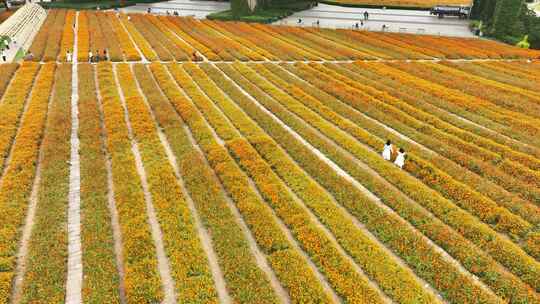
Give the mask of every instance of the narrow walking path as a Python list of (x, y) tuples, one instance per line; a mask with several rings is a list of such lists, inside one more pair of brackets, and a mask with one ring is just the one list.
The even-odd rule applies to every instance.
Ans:
[(176, 303), (175, 286), (171, 273), (170, 266), (165, 250), (162, 234), (157, 215), (150, 192), (147, 178), (138, 144), (135, 139), (130, 121), (124, 93), (120, 85), (116, 68), (114, 68), (113, 71), (121, 102), (124, 110), (125, 120), (127, 126), (129, 138), (131, 142), (132, 146), (131, 148), (135, 161), (137, 172), (140, 178), (143, 189), (147, 209), (148, 223), (150, 224), (152, 237), (154, 241), (158, 263), (158, 269), (162, 283), (164, 297), (163, 304), (171, 304)]
[[(78, 57), (73, 55), (72, 74), (71, 116), (72, 117), (71, 142), (71, 153), (69, 183), (68, 231), (68, 261), (66, 291), (66, 298), (65, 300), (67, 304), (75, 304), (82, 303), (82, 288), (83, 270), (82, 257), (81, 234), (80, 205), (81, 205), (80, 194), (80, 170), (79, 139), (78, 135), (79, 123), (79, 114), (78, 103), (79, 99), (78, 90)], [(76, 34), (78, 26), (78, 20), (79, 12), (76, 13), (75, 20), (73, 54), (77, 54), (77, 46), (78, 38)]]

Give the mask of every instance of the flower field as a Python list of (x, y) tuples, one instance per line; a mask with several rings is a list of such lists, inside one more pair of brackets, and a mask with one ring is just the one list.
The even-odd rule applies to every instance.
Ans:
[[(78, 15), (78, 61), (88, 61), (88, 51), (101, 53), (106, 49), (110, 60), (115, 62), (128, 61), (192, 61), (194, 50), (208, 61), (246, 61), (337, 60), (414, 59), (529, 58), (540, 58), (540, 51), (525, 50), (492, 41), (476, 39), (458, 39), (454, 38), (391, 33), (375, 33), (364, 31), (336, 30), (215, 21), (141, 14), (126, 15), (109, 12), (81, 11)], [(31, 48), (35, 61), (64, 61), (66, 52), (73, 43), (74, 10), (51, 10)]]
[[(61, 303), (79, 296), (78, 303), (540, 303), (540, 66), (536, 52), (517, 49), (489, 41), (272, 26), (144, 15), (118, 15), (107, 12), (53, 10), (33, 43), (37, 61), (0, 65), (0, 289), (0, 303)], [(402, 169), (380, 156), (387, 139), (393, 141), (392, 161), (401, 147), (408, 154)], [(111, 62), (87, 63), (88, 51), (107, 49)], [(79, 62), (65, 63), (64, 51), (73, 49)], [(80, 271), (81, 286), (73, 283), (73, 271)], [(195, 49), (204, 60), (191, 63)], [(71, 263), (74, 251), (80, 258), (80, 265)]]
[[(179, 302), (312, 303), (350, 302), (361, 303), (540, 303), (540, 206), (539, 193), (540, 143), (534, 133), (537, 126), (537, 63), (489, 61), (483, 62), (359, 62), (225, 63), (78, 64), (81, 155), (82, 246), (84, 271), (82, 298), (89, 302), (152, 302), (172, 299)], [(29, 202), (36, 200), (34, 230), (28, 242), (26, 269), (17, 300), (26, 303), (65, 298), (67, 239), (64, 231), (68, 176), (69, 93), (71, 89), (71, 65), (27, 63), (1, 66), (4, 73), (1, 108), (7, 119), (2, 121), (3, 153), (0, 200), (6, 221), (2, 230), (1, 303), (13, 298), (12, 281), (16, 273), (18, 242)], [(382, 159), (379, 154), (387, 138), (409, 154), (403, 170)], [(156, 243), (155, 227), (148, 220), (155, 216), (160, 242)], [(168, 273), (160, 268), (165, 261)]]

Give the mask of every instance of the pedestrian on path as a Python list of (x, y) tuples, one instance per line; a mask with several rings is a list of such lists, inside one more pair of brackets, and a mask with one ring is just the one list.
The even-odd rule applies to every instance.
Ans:
[(67, 62), (71, 62), (72, 60), (72, 55), (70, 51), (71, 50), (67, 50), (66, 59)]
[(302, 24), (302, 20), (300, 17), (298, 20), (298, 24)]
[(93, 62), (93, 55), (91, 51), (89, 51), (88, 56), (88, 58), (89, 62)]
[(394, 162), (394, 164), (401, 168), (402, 169), (404, 165), (406, 154), (403, 148), (400, 148), (398, 152), (398, 154)]
[(369, 14), (367, 10), (364, 12), (364, 20), (366, 20), (366, 22), (369, 18)]
[(3, 62), (6, 62), (7, 60), (7, 58), (4, 51), (5, 50), (1, 50), (0, 53), (1, 51), (1, 55)]
[(382, 156), (385, 160), (390, 161), (391, 159), (393, 149), (393, 145), (392, 145), (390, 140), (387, 140), (386, 144), (385, 144), (383, 149)]
[(99, 62), (100, 58), (98, 49), (97, 51), (96, 49), (95, 56), (95, 62)]
[(107, 61), (109, 60), (107, 51), (105, 48), (103, 51), (103, 60)]

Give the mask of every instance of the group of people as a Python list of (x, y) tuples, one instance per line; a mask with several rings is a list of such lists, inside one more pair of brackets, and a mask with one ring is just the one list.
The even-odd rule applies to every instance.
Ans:
[(89, 62), (95, 62), (104, 61), (108, 61), (109, 59), (108, 54), (106, 49), (104, 49), (102, 53), (103, 54), (102, 57), (97, 49), (95, 53), (92, 53), (90, 50), (89, 53), (88, 58)]
[[(394, 148), (390, 140), (387, 140), (386, 144), (384, 146), (382, 154), (383, 159), (387, 160), (388, 161), (392, 161), (392, 155), (394, 151)], [(404, 149), (400, 148), (397, 153), (397, 155), (394, 161), (394, 164), (400, 168), (403, 168), (405, 161), (406, 154)]]
[[(174, 10), (176, 11), (173, 11), (172, 15), (175, 16), (179, 16), (179, 15), (178, 11)], [(171, 15), (168, 9), (166, 12), (167, 17), (168, 16)]]

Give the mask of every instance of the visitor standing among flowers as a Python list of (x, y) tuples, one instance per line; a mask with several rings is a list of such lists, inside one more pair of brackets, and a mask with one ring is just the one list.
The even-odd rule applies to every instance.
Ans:
[(384, 146), (382, 154), (382, 157), (386, 160), (390, 161), (391, 159), (393, 147), (390, 140), (387, 140), (386, 144)]
[(405, 159), (406, 154), (403, 148), (400, 148), (398, 152), (398, 154), (394, 162), (394, 164), (401, 168), (402, 169), (404, 165)]

